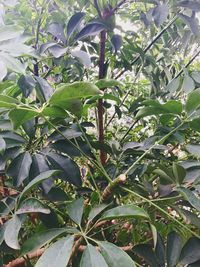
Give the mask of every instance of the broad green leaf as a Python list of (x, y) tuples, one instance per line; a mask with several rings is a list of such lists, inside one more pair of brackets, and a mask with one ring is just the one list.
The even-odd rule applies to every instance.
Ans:
[(134, 262), (130, 257), (129, 255), (119, 248), (113, 244), (109, 242), (105, 241), (101, 242), (98, 242), (99, 246), (100, 246), (101, 252), (106, 262), (109, 267), (136, 267), (135, 263)]
[(188, 264), (194, 263), (195, 262), (199, 260), (200, 260), (200, 239), (199, 239), (195, 237), (191, 237), (186, 243), (183, 248), (181, 252), (179, 263), (180, 263), (184, 266)]
[(182, 187), (177, 187), (176, 190), (178, 192), (190, 203), (193, 207), (199, 211), (200, 211), (200, 199), (190, 190), (186, 188)]
[(18, 240), (19, 231), (20, 231), (22, 223), (21, 219), (16, 215), (14, 215), (8, 222), (5, 230), (4, 237), (6, 244), (10, 247), (17, 250), (21, 248), (20, 247)]
[(173, 163), (173, 168), (172, 166), (174, 176), (176, 180), (177, 184), (181, 185), (186, 175), (186, 170), (180, 165), (174, 162)]
[(167, 238), (167, 248), (166, 252), (167, 266), (170, 267), (175, 267), (177, 264), (179, 260), (180, 255), (182, 248), (182, 240), (180, 236), (175, 232), (170, 232)]
[(72, 236), (68, 236), (59, 240), (49, 247), (40, 258), (37, 262), (35, 266), (36, 267), (66, 267), (68, 264), (71, 254), (74, 241), (74, 237)]
[(50, 177), (54, 175), (59, 172), (56, 170), (51, 170), (43, 172), (33, 179), (23, 190), (20, 195), (20, 199), (26, 194), (32, 190), (32, 188), (41, 183)]
[(31, 164), (32, 163), (32, 159), (29, 152), (26, 152), (19, 154), (17, 157), (12, 160), (7, 170), (8, 177), (9, 176), (13, 178), (13, 184), (18, 187), (19, 186), (23, 183), (24, 180), (28, 178)]
[(42, 247), (46, 244), (51, 242), (52, 241), (56, 238), (63, 234), (68, 233), (72, 234), (77, 233), (77, 230), (74, 228), (70, 228), (70, 227), (68, 228), (56, 228), (47, 230), (42, 232), (38, 232), (30, 238), (25, 241), (22, 246), (21, 251), (21, 255), (24, 255), (30, 252), (32, 252)]
[(39, 115), (40, 112), (36, 110), (31, 109), (23, 107), (16, 107), (16, 108), (11, 110), (9, 113), (9, 117), (11, 120), (13, 124), (15, 130), (16, 129), (20, 127), (20, 126), (29, 120)]
[(80, 267), (108, 267), (108, 266), (103, 257), (92, 245), (88, 244), (82, 256), (80, 264)]
[(188, 75), (185, 75), (184, 79), (183, 80), (182, 89), (185, 93), (189, 94), (188, 93), (192, 92), (195, 88), (195, 83), (193, 79)]
[(34, 213), (34, 212), (38, 213), (42, 213), (49, 214), (50, 212), (50, 208), (49, 210), (45, 204), (44, 204), (39, 200), (35, 198), (30, 198), (26, 199), (22, 202), (20, 204), (16, 212), (14, 213), (18, 214), (29, 213)]
[(116, 80), (112, 79), (102, 79), (98, 80), (95, 84), (99, 89), (109, 88), (110, 87), (116, 86), (120, 86), (124, 85), (120, 82)]
[(138, 218), (149, 219), (149, 217), (145, 210), (144, 209), (139, 207), (132, 204), (129, 204), (127, 205), (116, 207), (105, 212), (104, 213), (101, 217), (100, 220), (121, 219), (122, 218)]
[(187, 210), (178, 208), (176, 206), (176, 209), (178, 212), (183, 218), (186, 224), (190, 224), (191, 226), (191, 224), (195, 226), (199, 229), (200, 229), (200, 219), (197, 214), (194, 214), (194, 213)]
[(189, 124), (192, 130), (194, 130), (200, 132), (200, 118), (195, 118), (197, 119), (193, 119), (193, 120), (189, 122)]
[(75, 200), (71, 203), (67, 205), (67, 208), (68, 214), (70, 217), (76, 224), (81, 225), (82, 215), (83, 215), (84, 203), (84, 199), (82, 198)]
[(137, 113), (135, 117), (137, 118), (135, 119), (139, 119), (147, 116), (155, 115), (166, 114), (166, 113), (168, 114), (169, 112), (161, 106), (159, 107), (155, 107), (149, 106), (151, 107), (145, 107), (140, 109)]
[(67, 115), (66, 111), (58, 107), (54, 106), (52, 107), (45, 107), (42, 112), (43, 115), (51, 118), (66, 118), (67, 116)]
[(98, 215), (111, 204), (100, 204), (92, 208), (89, 214), (88, 220), (90, 221), (92, 220)]
[(17, 99), (4, 95), (0, 95), (0, 107), (5, 108), (12, 109), (10, 108), (15, 108), (19, 102)]
[(199, 88), (195, 90), (189, 94), (186, 102), (186, 106), (185, 107), (188, 114), (190, 115), (196, 110), (200, 108), (200, 88)]
[(67, 109), (68, 107), (68, 103), (65, 102), (68, 101), (72, 101), (78, 99), (85, 98), (90, 96), (97, 95), (99, 94), (99, 90), (98, 87), (91, 83), (87, 82), (73, 82), (75, 83), (63, 85), (58, 88), (54, 93), (49, 100), (49, 103), (53, 105), (58, 106), (62, 108)]

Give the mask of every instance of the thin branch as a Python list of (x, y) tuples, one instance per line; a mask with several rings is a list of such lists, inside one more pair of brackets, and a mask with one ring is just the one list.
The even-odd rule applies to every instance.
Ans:
[(124, 4), (125, 4), (127, 0), (123, 0), (117, 4), (111, 11), (110, 16), (111, 16)]
[(99, 17), (102, 18), (102, 15), (98, 4), (98, 0), (94, 0), (94, 5), (97, 11)]

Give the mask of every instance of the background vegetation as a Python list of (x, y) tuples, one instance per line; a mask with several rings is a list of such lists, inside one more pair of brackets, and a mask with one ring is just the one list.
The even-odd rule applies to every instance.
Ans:
[(200, 202), (199, 198), (200, 188), (200, 76), (198, 56), (200, 52), (199, 40), (200, 36), (199, 20), (200, 2), (190, 0), (147, 1), (131, 0), (112, 0), (108, 1), (74, 0), (1, 0), (0, 5), (0, 167), (1, 177), (0, 192), (1, 196), (0, 207), (0, 265), (7, 267), (17, 266), (56, 267), (76, 266), (85, 267), (132, 267), (136, 266), (165, 267), (200, 267)]

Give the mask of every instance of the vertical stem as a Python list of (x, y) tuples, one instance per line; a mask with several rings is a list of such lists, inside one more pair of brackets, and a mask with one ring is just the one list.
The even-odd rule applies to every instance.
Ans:
[[(102, 31), (100, 37), (100, 46), (99, 65), (99, 79), (103, 79), (105, 76), (105, 64), (104, 66), (105, 60), (105, 54), (106, 36), (106, 31)], [(99, 140), (100, 144), (103, 144), (104, 142), (104, 130), (103, 113), (104, 115), (103, 100), (101, 99), (99, 99), (98, 104), (98, 122)], [(105, 152), (102, 148), (100, 151), (100, 157), (102, 165), (105, 165), (107, 156)], [(102, 90), (104, 90), (103, 88)]]

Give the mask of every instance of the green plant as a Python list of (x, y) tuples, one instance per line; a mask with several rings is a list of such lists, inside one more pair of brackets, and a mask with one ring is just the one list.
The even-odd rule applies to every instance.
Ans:
[[(198, 70), (199, 40), (199, 29), (197, 14), (200, 10), (200, 4), (195, 1), (103, 1), (67, 1), (62, 0), (16, 1), (9, 0), (6, 4), (1, 0), (0, 27), (0, 164), (1, 178), (0, 191), (2, 196), (0, 203), (1, 222), (0, 233), (0, 260), (2, 266), (34, 266), (38, 267), (55, 266), (96, 266), (114, 267), (127, 266), (143, 266), (194, 267), (200, 264), (199, 248), (200, 244), (199, 219), (200, 204), (199, 195), (199, 186), (200, 152), (199, 148), (200, 74)], [(123, 25), (127, 20), (130, 29), (126, 30)]]

